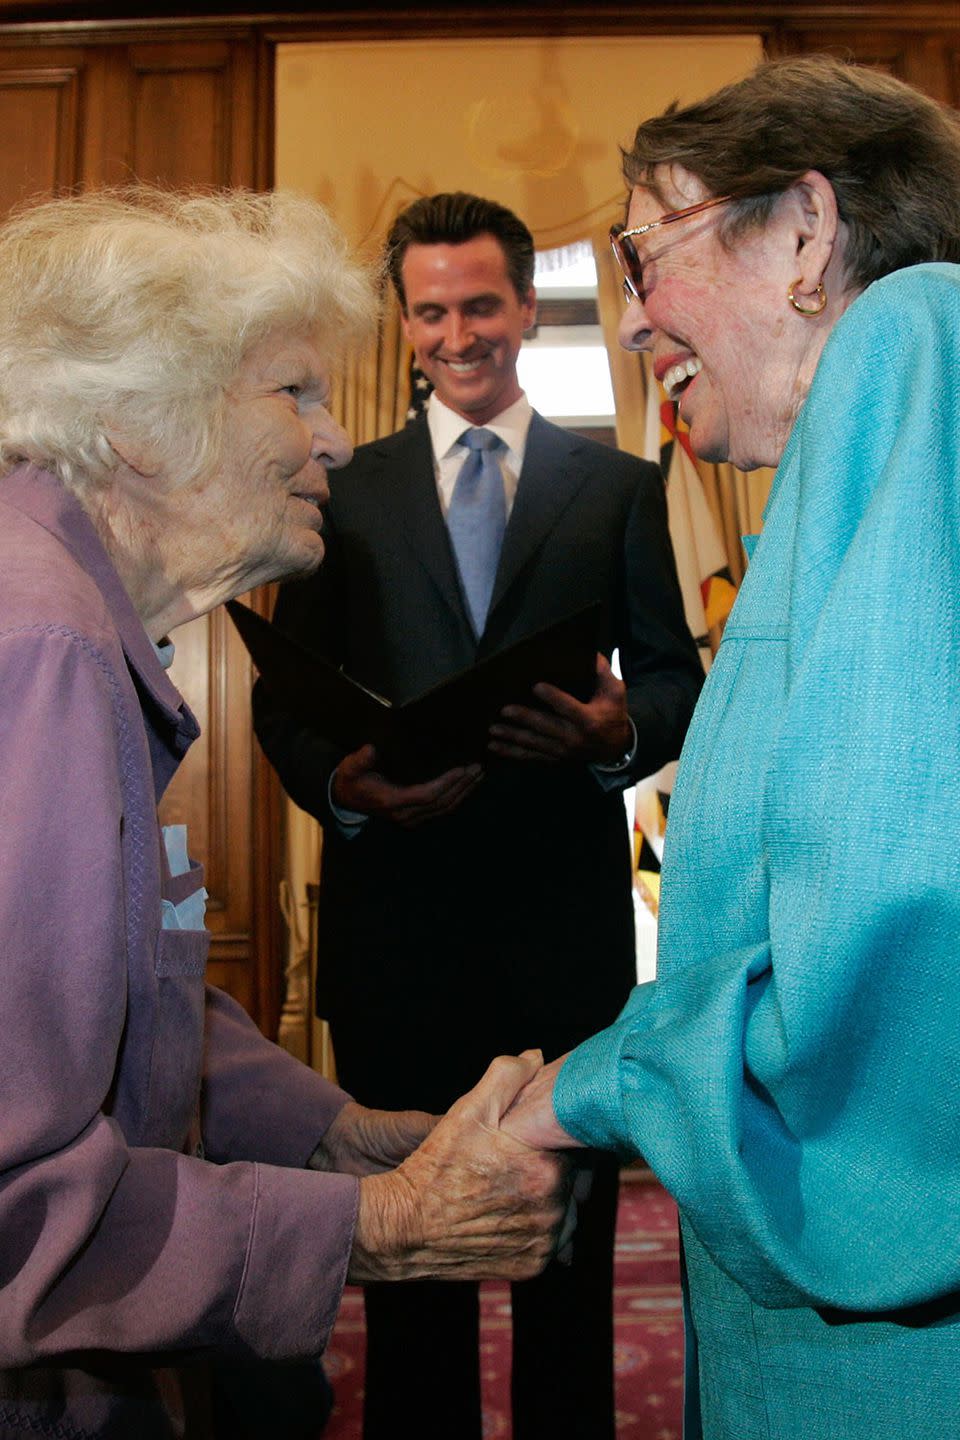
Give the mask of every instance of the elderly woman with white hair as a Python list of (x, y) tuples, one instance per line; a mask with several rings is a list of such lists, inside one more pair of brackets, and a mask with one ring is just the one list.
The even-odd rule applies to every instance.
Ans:
[(291, 196), (193, 195), (134, 190), (48, 202), (20, 213), (0, 229), (0, 925), (0, 1095), (0, 1435), (171, 1435), (171, 1387), (151, 1370), (185, 1351), (296, 1358), (323, 1350), (346, 1278), (526, 1276), (542, 1266), (558, 1219), (556, 1162), (498, 1132), (499, 1115), (541, 1062), (536, 1054), (500, 1061), (436, 1129), (425, 1114), (370, 1112), (268, 1043), (231, 999), (204, 986), (203, 874), (156, 818), (156, 804), (198, 729), (166, 673), (170, 630), (245, 589), (319, 564), (327, 470), (349, 459), (350, 443), (327, 409), (330, 364), (372, 326), (372, 288), (320, 206)]

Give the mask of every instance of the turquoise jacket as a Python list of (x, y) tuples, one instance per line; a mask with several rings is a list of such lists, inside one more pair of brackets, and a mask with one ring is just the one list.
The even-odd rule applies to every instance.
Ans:
[(960, 702), (960, 267), (923, 264), (872, 284), (837, 322), (776, 476), (760, 538), (690, 730), (671, 807), (663, 881), (658, 978), (636, 989), (617, 1023), (575, 1050), (559, 1075), (555, 1103), (562, 1125), (587, 1143), (642, 1154), (680, 1203), (706, 1436), (743, 1440), (938, 1438), (960, 1432)]

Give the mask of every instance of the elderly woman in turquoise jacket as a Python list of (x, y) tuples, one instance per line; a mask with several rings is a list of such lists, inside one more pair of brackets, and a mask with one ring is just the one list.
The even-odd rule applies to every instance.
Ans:
[(635, 990), (618, 1022), (537, 1076), (508, 1118), (527, 1141), (603, 1146), (643, 1156), (679, 1202), (688, 1287), (687, 1435), (717, 1440), (942, 1440), (960, 1430), (960, 267), (960, 121), (892, 78), (821, 59), (772, 63), (707, 100), (642, 124), (624, 166), (631, 191), (626, 225), (613, 233), (627, 297), (620, 342), (646, 352), (704, 459), (778, 466), (761, 534), (683, 751), (664, 864), (658, 979)]

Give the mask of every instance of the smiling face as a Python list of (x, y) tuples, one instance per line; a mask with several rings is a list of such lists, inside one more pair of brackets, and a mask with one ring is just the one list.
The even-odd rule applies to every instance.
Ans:
[(524, 299), (519, 298), (509, 277), (503, 247), (493, 235), (482, 234), (460, 244), (411, 244), (403, 257), (402, 274), (406, 300), (405, 331), (414, 348), (417, 363), (431, 382), (442, 402), (472, 424), (484, 425), (512, 403), (522, 394), (515, 369), (523, 334), (533, 323), (537, 304), (532, 288)]
[(216, 543), (244, 576), (243, 588), (316, 569), (323, 555), (319, 506), (328, 499), (327, 471), (346, 464), (353, 454), (349, 438), (328, 412), (329, 386), (325, 361), (315, 342), (303, 336), (273, 335), (251, 348), (226, 396), (222, 451), (212, 475), (191, 488), (204, 509), (212, 501), (220, 510)]
[[(643, 267), (645, 301), (630, 300), (618, 330), (623, 348), (651, 352), (654, 372), (672, 398), (678, 400), (681, 418), (688, 424), (694, 451), (707, 461), (731, 460), (742, 469), (777, 464), (803, 399), (825, 337), (824, 328), (791, 312), (786, 293), (798, 274), (798, 203), (782, 201), (764, 229), (746, 231), (724, 248), (717, 234), (727, 210), (724, 205), (641, 236), (635, 242)], [(656, 221), (666, 210), (681, 209), (709, 197), (699, 180), (680, 166), (662, 167), (654, 174), (665, 204), (647, 189), (634, 188), (626, 223), (630, 228)]]

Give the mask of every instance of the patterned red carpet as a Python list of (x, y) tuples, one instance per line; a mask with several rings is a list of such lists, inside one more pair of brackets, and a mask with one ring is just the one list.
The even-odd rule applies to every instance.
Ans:
[[(676, 1208), (664, 1191), (644, 1172), (632, 1172), (621, 1186), (617, 1233), (615, 1280), (615, 1356), (618, 1440), (681, 1440), (682, 1324), (678, 1272)], [(323, 1440), (361, 1440), (364, 1344), (361, 1292), (348, 1286), (325, 1362), (336, 1392), (336, 1404)], [(485, 1440), (510, 1440), (509, 1396), (510, 1312), (508, 1287), (491, 1283), (482, 1287), (481, 1346)]]

